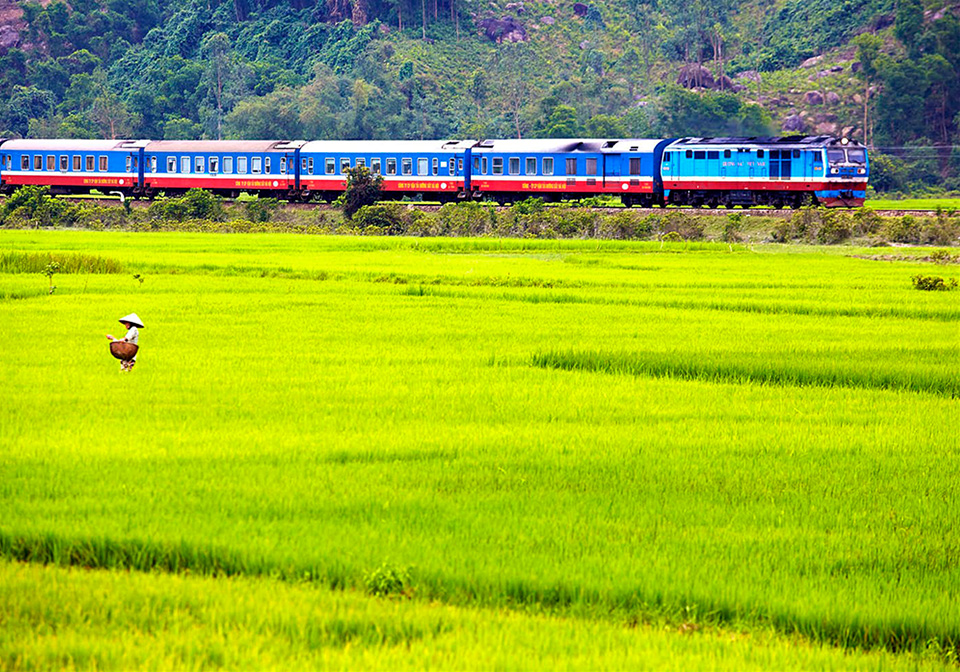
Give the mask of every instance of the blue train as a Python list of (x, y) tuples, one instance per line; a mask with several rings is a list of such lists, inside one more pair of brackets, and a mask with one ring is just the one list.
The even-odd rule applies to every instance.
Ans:
[(346, 188), (347, 168), (365, 166), (382, 177), (386, 198), (417, 194), (428, 200), (490, 199), (505, 203), (535, 195), (550, 201), (616, 194), (627, 206), (686, 205), (697, 207), (743, 206), (798, 207), (807, 203), (850, 207), (863, 205), (869, 173), (867, 151), (857, 142), (825, 136), (794, 136), (770, 138), (729, 138), (409, 141), (199, 141), (0, 139), (0, 192), (8, 193), (22, 185), (48, 185), (54, 193), (116, 192), (139, 198), (178, 194), (195, 187), (230, 196), (246, 192), (299, 201), (335, 199)]

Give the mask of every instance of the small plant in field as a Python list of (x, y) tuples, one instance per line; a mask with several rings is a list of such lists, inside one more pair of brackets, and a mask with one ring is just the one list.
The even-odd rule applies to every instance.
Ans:
[(727, 216), (727, 219), (723, 226), (722, 238), (724, 242), (732, 243), (740, 241), (743, 224), (743, 213), (732, 213)]
[(43, 269), (43, 274), (48, 277), (49, 286), (48, 293), (50, 295), (54, 294), (56, 287), (53, 283), (53, 276), (60, 271), (60, 263), (55, 261), (50, 263)]
[(915, 289), (926, 291), (947, 291), (955, 289), (959, 286), (956, 279), (952, 279), (944, 280), (944, 278), (937, 276), (927, 276), (919, 275), (912, 276), (913, 285)]
[(949, 264), (958, 259), (952, 255), (948, 250), (942, 249), (933, 251), (929, 256), (928, 260), (933, 263), (940, 264)]
[(144, 276), (140, 274), (133, 274), (132, 278), (138, 281), (140, 287), (142, 288), (142, 285), (144, 281)]
[(365, 575), (364, 582), (367, 592), (372, 595), (380, 597), (405, 596), (409, 597), (411, 593), (409, 569), (403, 568), (397, 568), (385, 562), (379, 567)]

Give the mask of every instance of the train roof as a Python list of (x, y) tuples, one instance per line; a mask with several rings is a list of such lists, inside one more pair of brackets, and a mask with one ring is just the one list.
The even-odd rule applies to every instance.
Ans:
[(308, 144), (302, 141), (287, 141), (265, 140), (244, 141), (184, 140), (172, 140), (168, 141), (152, 141), (145, 147), (148, 152), (183, 153), (208, 153), (212, 152), (245, 153), (262, 153), (274, 151), (284, 151), (293, 150)]
[(402, 154), (451, 152), (462, 150), (473, 145), (475, 141), (454, 141), (434, 140), (412, 141), (380, 140), (350, 140), (346, 141), (328, 140), (312, 141), (305, 143), (302, 149), (302, 153), (319, 153), (323, 154), (340, 153), (348, 154), (357, 153), (381, 153)]
[(37, 151), (76, 151), (92, 152), (107, 151), (121, 148), (125, 148), (126, 144), (134, 141), (126, 140), (49, 139), (14, 139), (5, 141), (2, 146), (2, 150)]
[(485, 151), (527, 153), (562, 153), (585, 152), (615, 153), (628, 152), (653, 152), (659, 140), (643, 139), (571, 139), (490, 139), (481, 141), (474, 147), (475, 151)]
[(671, 144), (670, 147), (696, 146), (759, 146), (766, 147), (772, 145), (794, 148), (826, 147), (839, 145), (852, 146), (862, 146), (858, 142), (847, 139), (841, 139), (827, 135), (814, 136), (792, 135), (793, 136), (771, 137), (693, 137), (680, 138)]

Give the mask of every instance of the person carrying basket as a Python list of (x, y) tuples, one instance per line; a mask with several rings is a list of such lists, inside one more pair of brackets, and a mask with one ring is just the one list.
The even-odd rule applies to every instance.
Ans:
[(118, 339), (110, 334), (105, 335), (111, 342), (111, 354), (121, 361), (121, 372), (128, 372), (132, 370), (135, 364), (138, 350), (139, 328), (145, 328), (137, 314), (133, 313), (118, 320), (128, 331), (122, 339)]

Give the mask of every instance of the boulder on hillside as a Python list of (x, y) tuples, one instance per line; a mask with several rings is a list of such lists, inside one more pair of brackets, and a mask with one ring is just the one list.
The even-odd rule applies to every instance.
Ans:
[(743, 79), (757, 83), (763, 81), (759, 72), (755, 70), (748, 70), (739, 73), (735, 77), (735, 79), (739, 80)]
[(804, 100), (806, 104), (813, 105), (819, 105), (823, 104), (824, 100), (823, 95), (818, 91), (809, 91), (804, 94)]
[(479, 27), (483, 30), (485, 36), (490, 40), (498, 44), (506, 42), (509, 43), (526, 42), (528, 38), (525, 27), (510, 16), (505, 16), (499, 19), (495, 18), (490, 18), (484, 19), (478, 22)]
[(574, 13), (578, 16), (585, 17), (588, 11), (588, 7), (586, 4), (579, 2), (575, 2), (573, 6)]
[(515, 12), (518, 16), (525, 13), (526, 9), (523, 2), (511, 2), (505, 5), (505, 10)]
[(20, 35), (16, 28), (10, 25), (0, 26), (0, 50), (5, 52), (19, 44), (20, 40)]
[(678, 75), (677, 84), (686, 88), (701, 88), (712, 89), (716, 88), (716, 82), (710, 72), (706, 67), (696, 64), (688, 64), (682, 67)]
[(823, 55), (818, 55), (820, 56), (815, 56), (807, 59), (801, 63), (801, 67), (805, 68), (809, 68), (814, 66), (818, 64), (823, 60)]
[(831, 91), (825, 94), (825, 101), (827, 105), (834, 106), (840, 103), (840, 96), (836, 93)]
[(544, 16), (540, 18), (540, 22), (545, 25), (554, 25), (555, 21), (554, 17), (550, 16)]
[(836, 123), (828, 122), (824, 122), (816, 125), (816, 133), (819, 135), (834, 135), (837, 133), (838, 127)]
[(851, 72), (854, 73), (858, 73), (862, 68), (862, 63), (860, 62), (855, 62), (851, 64)]
[(793, 114), (786, 117), (783, 121), (781, 127), (784, 132), (795, 133), (800, 133), (804, 132), (805, 127), (804, 120), (799, 115)]

